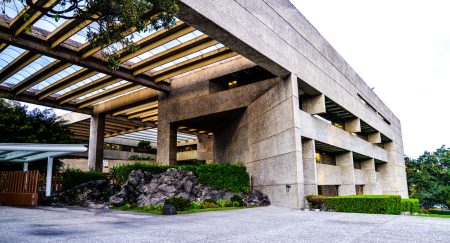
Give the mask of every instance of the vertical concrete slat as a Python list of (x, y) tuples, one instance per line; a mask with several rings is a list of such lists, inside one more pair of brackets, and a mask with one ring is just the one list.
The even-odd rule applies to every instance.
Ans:
[[(302, 157), (303, 165), (304, 187), (304, 192), (305, 196), (308, 195), (318, 195), (317, 174), (317, 168), (315, 154), (315, 143), (313, 139), (302, 138)], [(308, 203), (304, 198), (305, 207), (308, 207)]]
[(158, 126), (157, 145), (157, 163), (165, 165), (176, 165), (177, 143), (177, 127), (169, 122), (163, 120), (159, 120)]
[(103, 164), (103, 153), (105, 125), (105, 114), (95, 114), (91, 116), (90, 129), (89, 145), (88, 156), (88, 167), (90, 170), (94, 170), (102, 172)]
[(378, 188), (375, 167), (375, 160), (372, 158), (362, 161), (361, 162), (361, 168), (364, 172), (365, 176), (365, 183), (363, 191), (364, 191), (364, 194), (371, 195), (381, 194), (380, 188)]
[(356, 194), (355, 183), (355, 175), (353, 163), (353, 156), (352, 152), (345, 152), (336, 156), (336, 165), (341, 167), (341, 184), (338, 190), (339, 195), (354, 195)]

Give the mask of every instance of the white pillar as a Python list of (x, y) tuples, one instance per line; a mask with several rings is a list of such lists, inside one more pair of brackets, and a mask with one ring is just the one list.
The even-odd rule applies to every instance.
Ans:
[(23, 170), (24, 172), (28, 171), (28, 163), (24, 163), (23, 166)]
[(46, 182), (46, 197), (51, 196), (51, 190), (52, 176), (53, 158), (54, 157), (48, 157), (47, 169)]

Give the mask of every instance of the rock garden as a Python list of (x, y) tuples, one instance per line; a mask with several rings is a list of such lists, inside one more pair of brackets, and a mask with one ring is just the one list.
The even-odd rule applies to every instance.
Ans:
[(53, 196), (52, 205), (57, 206), (74, 205), (93, 208), (107, 208), (170, 215), (180, 213), (189, 213), (206, 211), (235, 209), (249, 207), (268, 206), (270, 202), (267, 196), (256, 190), (251, 190), (249, 183), (249, 177), (244, 167), (239, 165), (218, 164), (191, 166), (158, 166), (143, 164), (134, 164), (132, 165), (120, 166), (112, 168), (108, 177), (94, 172), (84, 172), (77, 170), (67, 170), (63, 175), (66, 190)]

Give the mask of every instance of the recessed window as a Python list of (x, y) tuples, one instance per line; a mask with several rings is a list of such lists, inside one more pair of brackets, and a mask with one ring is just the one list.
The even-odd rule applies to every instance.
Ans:
[(228, 88), (230, 89), (238, 87), (237, 86), (237, 81), (235, 80), (233, 81), (228, 82)]

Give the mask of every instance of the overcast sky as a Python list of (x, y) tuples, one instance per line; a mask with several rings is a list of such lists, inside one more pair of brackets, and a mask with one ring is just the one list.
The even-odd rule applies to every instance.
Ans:
[(375, 1), (349, 0), (291, 0), (300, 11), (319, 31), (356, 71), (377, 94), (401, 121), (403, 133), (405, 154), (411, 157), (417, 157), (426, 150), (433, 151), (442, 145), (450, 146), (450, 0), (379, 0)]
[[(426, 150), (432, 151), (444, 144), (450, 147), (450, 12), (450, 1), (442, 0), (379, 0), (375, 1), (347, 0), (291, 0), (297, 7), (319, 31), (337, 50), (357, 72), (391, 109), (398, 116), (402, 123), (405, 154), (411, 157), (416, 157)], [(58, 114), (66, 113), (59, 110)]]

